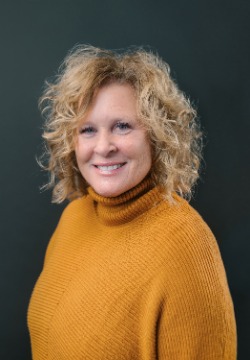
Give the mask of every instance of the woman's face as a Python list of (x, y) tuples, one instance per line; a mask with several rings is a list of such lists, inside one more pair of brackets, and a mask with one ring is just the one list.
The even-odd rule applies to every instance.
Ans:
[(86, 114), (81, 125), (79, 126), (75, 150), (77, 163), (80, 171), (83, 177), (92, 188), (99, 194), (106, 197), (115, 197), (129, 190), (141, 182), (148, 173), (152, 164), (150, 143), (147, 137), (146, 131), (140, 124), (137, 117), (136, 101), (134, 89), (128, 84), (112, 83), (98, 89)]

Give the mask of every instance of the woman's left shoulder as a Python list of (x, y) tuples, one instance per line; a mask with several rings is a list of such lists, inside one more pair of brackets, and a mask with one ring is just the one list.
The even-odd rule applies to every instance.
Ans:
[(198, 212), (190, 205), (188, 201), (178, 195), (174, 194), (173, 201), (172, 203), (166, 200), (161, 201), (157, 207), (154, 210), (155, 219), (159, 222), (165, 223), (166, 227), (173, 229), (178, 233), (178, 232), (190, 234), (195, 234), (199, 233), (208, 234), (209, 236), (213, 236), (212, 232), (206, 222)]
[(152, 214), (152, 222), (154, 225), (152, 229), (164, 248), (178, 252), (183, 252), (183, 256), (188, 257), (195, 257), (205, 253), (209, 253), (216, 257), (220, 254), (219, 248), (217, 242), (213, 233), (203, 218), (186, 200), (177, 195), (174, 195), (174, 203), (170, 204), (167, 200), (162, 201), (154, 210)]

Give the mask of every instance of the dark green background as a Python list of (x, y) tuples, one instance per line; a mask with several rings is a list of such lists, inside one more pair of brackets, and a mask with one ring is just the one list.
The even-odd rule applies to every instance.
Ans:
[(250, 0), (125, 0), (98, 1), (94, 0), (30, 0), (0, 1), (0, 94), (1, 98), (0, 115), (0, 196), (1, 312), (0, 359), (27, 360), (31, 359), (29, 339), (26, 324), (26, 311), (33, 286), (41, 269), (46, 245), (59, 217), (63, 207), (50, 204), (50, 193), (39, 193), (39, 187), (46, 179), (36, 164), (35, 155), (41, 153), (41, 131), (42, 121), (37, 108), (37, 100), (41, 93), (44, 79), (54, 75), (66, 52), (77, 43), (86, 43), (107, 48), (119, 48), (131, 45), (148, 45), (157, 51), (170, 64), (173, 76), (198, 107), (202, 125), (206, 132), (205, 168), (192, 204), (199, 210), (217, 237), (222, 253), (235, 306), (238, 328), (240, 360), (250, 359), (250, 288), (249, 284), (250, 272), (249, 206), (250, 196), (249, 189), (250, 103), (249, 94), (250, 80), (249, 76), (250, 56)]

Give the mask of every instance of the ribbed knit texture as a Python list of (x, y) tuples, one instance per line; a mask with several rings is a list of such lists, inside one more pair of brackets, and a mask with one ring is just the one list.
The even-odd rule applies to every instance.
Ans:
[(176, 204), (170, 205), (165, 201), (159, 188), (152, 188), (149, 180), (145, 180), (135, 188), (117, 198), (104, 198), (98, 195), (91, 189), (86, 197), (71, 202), (64, 211), (47, 249), (44, 267), (32, 294), (28, 314), (28, 321), (34, 360), (105, 360), (221, 360), (236, 360), (236, 334), (234, 312), (223, 265), (217, 244), (210, 230), (194, 209), (184, 200), (175, 195)]

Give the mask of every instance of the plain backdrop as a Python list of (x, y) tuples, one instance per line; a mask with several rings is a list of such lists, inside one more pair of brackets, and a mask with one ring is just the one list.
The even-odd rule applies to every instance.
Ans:
[(221, 250), (235, 307), (238, 328), (239, 350), (238, 360), (250, 360), (250, 274), (249, 203), (250, 199), (249, 186), (250, 79), (249, 75), (250, 57), (250, 0), (82, 0), (0, 0), (0, 201), (1, 311), (0, 358), (11, 360), (31, 360), (29, 337), (26, 322), (27, 307), (33, 287), (42, 267), (45, 249), (65, 204), (59, 206), (50, 204), (51, 192), (41, 193), (39, 188), (47, 179), (36, 163), (35, 156), (41, 153), (42, 120), (37, 107), (37, 102), (45, 79), (55, 75), (58, 67), (68, 50), (76, 44), (85, 43), (112, 49), (135, 45), (148, 46), (159, 53), (170, 65), (173, 77), (197, 107), (206, 138), (205, 165), (192, 204), (200, 212), (215, 234)]

